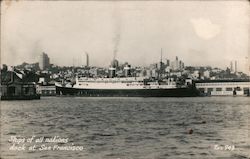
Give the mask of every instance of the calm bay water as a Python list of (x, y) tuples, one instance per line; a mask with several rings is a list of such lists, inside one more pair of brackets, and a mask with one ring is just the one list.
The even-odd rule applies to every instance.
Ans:
[[(41, 158), (73, 158), (96, 159), (145, 159), (186, 158), (250, 158), (250, 110), (250, 98), (246, 97), (225, 97), (169, 98), (99, 98), (69, 97), (45, 97), (40, 100), (28, 101), (1, 101), (1, 158), (5, 159), (20, 158), (26, 159)], [(68, 138), (68, 143), (58, 145), (66, 146), (72, 144), (84, 147), (82, 151), (49, 150), (21, 151), (16, 151), (8, 149), (14, 144), (10, 140), (11, 136), (15, 136), (26, 139), (32, 136), (49, 138), (56, 136), (63, 138)], [(32, 143), (39, 147), (44, 143)], [(232, 148), (234, 145), (235, 149), (225, 150), (225, 147)], [(187, 133), (189, 129), (193, 130), (192, 134)], [(33, 145), (25, 142), (26, 146), (32, 146)]]

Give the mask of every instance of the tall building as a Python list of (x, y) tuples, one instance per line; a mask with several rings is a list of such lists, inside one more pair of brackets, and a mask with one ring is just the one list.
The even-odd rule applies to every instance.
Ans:
[(39, 59), (39, 67), (42, 71), (43, 70), (47, 69), (50, 65), (50, 60), (47, 54), (43, 52), (40, 56)]
[(231, 61), (230, 64), (230, 71), (233, 72), (234, 71), (233, 66), (233, 61)]
[(170, 66), (170, 60), (168, 59), (166, 59), (166, 66)]
[(180, 60), (179, 60), (177, 56), (176, 56), (175, 60), (171, 62), (171, 64), (170, 65), (172, 70), (183, 70), (184, 68), (184, 62), (183, 62)]
[(238, 69), (237, 71), (238, 67), (237, 64), (238, 66), (237, 61), (231, 61), (230, 64), (230, 72), (233, 73), (237, 73)]
[(85, 62), (84, 66), (89, 67), (89, 56), (87, 52), (85, 52)]
[(179, 68), (179, 61), (177, 55), (175, 61), (174, 66), (174, 70), (178, 70)]
[(178, 69), (181, 70), (185, 69), (184, 68), (184, 61), (183, 63), (180, 59)]
[(237, 61), (235, 61), (235, 73), (237, 73)]
[(183, 70), (185, 67), (185, 65), (183, 61), (181, 67)]

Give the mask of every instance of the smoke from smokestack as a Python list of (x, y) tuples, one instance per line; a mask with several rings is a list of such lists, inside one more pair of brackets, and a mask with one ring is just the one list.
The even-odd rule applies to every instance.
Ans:
[(114, 44), (113, 53), (114, 57), (112, 58), (116, 59), (117, 53), (119, 49), (120, 38), (120, 34), (118, 33), (117, 33), (114, 38)]
[(113, 20), (114, 18), (114, 33), (113, 44), (114, 42), (113, 51), (113, 59), (116, 59), (117, 54), (119, 50), (119, 48), (121, 37), (121, 22), (120, 7), (116, 5), (114, 7)]

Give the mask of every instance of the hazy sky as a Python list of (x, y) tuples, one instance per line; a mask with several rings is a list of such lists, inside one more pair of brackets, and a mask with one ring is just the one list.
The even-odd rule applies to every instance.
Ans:
[(230, 60), (238, 60), (239, 65), (239, 69), (243, 70), (246, 66), (246, 58), (250, 52), (250, 29), (250, 7), (249, 2), (245, 1), (133, 1), (102, 1), (37, 1), (33, 2), (29, 1), (13, 1), (10, 3), (2, 2), (1, 9), (1, 62), (11, 65), (21, 64), (23, 62), (34, 62), (38, 61), (38, 57), (43, 51), (47, 53), (50, 58), (52, 63), (59, 65), (73, 65), (73, 59), (75, 59), (75, 65), (83, 63), (84, 55), (85, 51), (89, 53), (90, 63), (91, 65), (107, 67), (112, 59), (115, 51), (118, 60), (122, 62), (126, 61), (134, 65), (138, 65), (145, 66), (160, 60), (160, 49), (163, 48), (163, 58), (169, 58), (171, 61), (175, 56), (184, 61), (186, 65), (209, 65), (224, 68), (230, 65)]

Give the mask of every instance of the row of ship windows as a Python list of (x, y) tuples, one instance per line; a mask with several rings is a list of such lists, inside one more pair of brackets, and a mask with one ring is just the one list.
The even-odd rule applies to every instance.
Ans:
[(222, 86), (231, 85), (235, 85), (236, 86), (240, 84), (241, 85), (250, 85), (250, 83), (248, 82), (244, 83), (240, 83), (234, 82), (236, 83), (233, 82), (231, 83), (196, 83), (196, 86)]
[(133, 83), (134, 82), (139, 83), (143, 83), (143, 81), (79, 81), (79, 83)]
[[(224, 90), (228, 91), (232, 91), (236, 88), (227, 88)], [(214, 88), (207, 88), (207, 91), (214, 91)], [(235, 89), (238, 91), (242, 91), (242, 88), (238, 87)], [(216, 91), (222, 91), (222, 88), (215, 88)], [(206, 89), (204, 88), (199, 88), (199, 90), (203, 91)], [(243, 88), (244, 92), (246, 90), (249, 90), (249, 88)]]
[[(126, 84), (126, 86), (143, 86), (145, 84)], [(81, 87), (81, 85), (88, 86), (88, 84), (79, 84)]]

